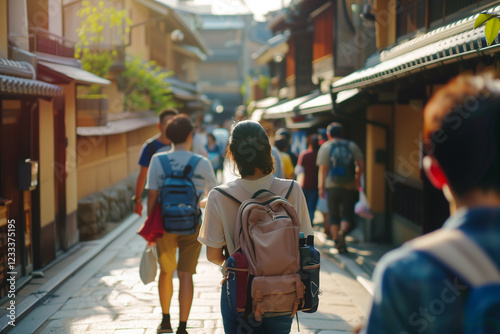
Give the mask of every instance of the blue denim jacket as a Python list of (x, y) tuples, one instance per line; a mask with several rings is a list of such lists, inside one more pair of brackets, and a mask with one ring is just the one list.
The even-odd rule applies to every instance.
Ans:
[[(415, 251), (404, 245), (399, 248), (388, 253), (381, 259), (374, 272), (375, 294), (367, 325), (361, 332), (367, 334), (404, 334), (459, 333), (463, 332), (462, 316), (465, 298), (469, 289), (458, 277), (426, 253), (422, 251)], [(447, 220), (444, 225), (443, 229), (460, 229), (485, 250), (500, 269), (500, 208), (478, 208), (468, 210), (461, 210)]]

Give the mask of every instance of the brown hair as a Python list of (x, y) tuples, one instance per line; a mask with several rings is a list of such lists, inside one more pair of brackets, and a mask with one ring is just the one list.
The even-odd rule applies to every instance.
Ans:
[(180, 114), (173, 117), (167, 124), (166, 130), (167, 138), (171, 140), (175, 144), (183, 143), (186, 142), (188, 136), (193, 130), (193, 125), (191, 120), (189, 116), (185, 114)]
[(163, 119), (168, 116), (170, 115), (174, 115), (174, 116), (178, 114), (178, 112), (176, 109), (172, 108), (166, 108), (159, 112), (158, 116), (159, 118), (159, 123), (162, 123)]
[(229, 142), (227, 153), (227, 157), (234, 162), (239, 172), (242, 177), (254, 175), (255, 168), (259, 168), (265, 174), (270, 174), (274, 172), (274, 160), (271, 154), (271, 148), (268, 137), (262, 126), (258, 122), (247, 120), (237, 123), (233, 128)]
[(427, 153), (435, 157), (441, 166), (451, 188), (457, 196), (463, 196), (467, 191), (477, 188), (485, 190), (492, 189), (500, 192), (500, 81), (486, 75), (477, 76), (467, 75), (462, 75), (453, 79), (434, 94), (425, 107), (424, 114), (423, 140)]

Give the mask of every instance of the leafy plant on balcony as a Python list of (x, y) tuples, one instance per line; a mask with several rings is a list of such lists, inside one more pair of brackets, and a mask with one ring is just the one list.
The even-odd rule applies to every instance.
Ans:
[(171, 94), (170, 84), (164, 80), (172, 75), (172, 71), (167, 71), (160, 67), (153, 61), (145, 62), (139, 57), (134, 57), (127, 60), (125, 64), (126, 70), (121, 74), (125, 80), (125, 108), (131, 110), (154, 110), (159, 111), (167, 107), (179, 107)]
[(480, 13), (476, 19), (474, 24), (474, 28), (478, 28), (484, 25), (485, 27), (485, 37), (489, 46), (490, 46), (497, 37), (500, 30), (500, 13), (492, 12), (483, 12), (485, 13)]
[[(75, 58), (81, 58), (83, 69), (102, 77), (106, 77), (113, 62), (114, 58), (117, 54), (115, 49), (103, 46), (105, 28), (115, 33), (120, 40), (120, 44), (124, 42), (126, 35), (130, 30), (129, 26), (133, 23), (128, 16), (126, 10), (119, 10), (111, 6), (105, 6), (103, 1), (99, 1), (98, 6), (94, 6), (88, 1), (82, 1), (81, 6), (77, 13), (81, 20), (81, 24), (77, 31), (79, 39), (75, 46)], [(99, 90), (94, 88), (92, 92), (98, 92)]]

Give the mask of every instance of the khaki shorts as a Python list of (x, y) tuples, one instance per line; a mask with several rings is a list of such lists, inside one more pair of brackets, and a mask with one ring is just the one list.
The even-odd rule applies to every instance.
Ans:
[[(183, 235), (164, 232), (163, 236), (157, 239), (156, 241), (158, 248), (158, 262), (162, 272), (172, 272), (176, 270), (192, 274), (196, 274), (196, 268), (202, 244), (197, 239), (199, 232), (200, 226), (198, 225), (196, 232), (190, 235)], [(179, 247), (179, 259), (177, 264), (176, 257), (176, 251)]]

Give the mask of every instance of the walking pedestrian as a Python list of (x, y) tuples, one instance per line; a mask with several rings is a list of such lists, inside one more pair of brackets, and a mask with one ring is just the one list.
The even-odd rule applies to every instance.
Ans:
[(275, 140), (275, 145), (278, 150), (279, 150), (279, 154), (281, 161), (283, 165), (284, 178), (289, 179), (295, 179), (294, 166), (291, 159), (289, 154), (287, 152), (288, 146), (288, 142), (286, 138), (282, 137), (276, 137)]
[(291, 142), (292, 137), (289, 130), (285, 128), (279, 128), (276, 132), (275, 136), (278, 140), (278, 138), (282, 139), (281, 138), (285, 139), (286, 143), (286, 147), (287, 147), (285, 151), (288, 156), (290, 157), (293, 167), (297, 166), (298, 158), (296, 154), (292, 152), (292, 140)]
[(206, 146), (205, 144), (205, 149), (208, 153), (208, 157), (211, 163), (214, 170), (215, 175), (216, 174), (218, 169), (219, 169), (219, 165), (221, 161), (221, 154), (220, 149), (216, 142), (215, 136), (211, 133), (210, 132), (207, 136), (208, 140)]
[(283, 163), (281, 158), (279, 149), (275, 145), (275, 137), (274, 124), (269, 121), (265, 120), (260, 122), (261, 125), (264, 129), (269, 140), (271, 147), (271, 154), (274, 160), (274, 167), (273, 165), (274, 172), (274, 176), (280, 178), (284, 178), (284, 172)]
[[(274, 166), (269, 139), (261, 125), (255, 121), (247, 121), (238, 122), (233, 129), (230, 138), (227, 157), (237, 169), (241, 178), (226, 184), (231, 189), (238, 189), (247, 194), (253, 194), (262, 189), (272, 190), (275, 194), (284, 196), (290, 187), (290, 181), (277, 178), (273, 174)], [(216, 190), (209, 193), (204, 217), (198, 240), (207, 246), (207, 260), (224, 267), (226, 258), (223, 249), (227, 249), (229, 255), (236, 251), (234, 231), (239, 204)], [(291, 313), (265, 317), (260, 322), (255, 321), (252, 315), (247, 318), (232, 310), (229, 304), (226, 285), (223, 284), (221, 296), (221, 309), (225, 333), (238, 333), (242, 332), (255, 333), (271, 333), (276, 334), (289, 333), (293, 319), (289, 317)], [(289, 202), (295, 206), (300, 222), (300, 232), (304, 232), (305, 236), (313, 234), (304, 196), (296, 181), (291, 181), (295, 183), (288, 198)]]
[(166, 135), (166, 126), (169, 120), (179, 113), (177, 110), (172, 108), (168, 108), (159, 113), (159, 121), (157, 125), (159, 133), (145, 142), (141, 149), (139, 160), (140, 169), (137, 177), (134, 195), (132, 198), (134, 205), (133, 211), (140, 216), (142, 216), (143, 207), (142, 202), (142, 194), (146, 182), (147, 174), (150, 162), (153, 155), (158, 152), (167, 151), (171, 149), (171, 142)]
[[(482, 296), (469, 275), (474, 274), (481, 279), (486, 277), (500, 268), (500, 169), (500, 81), (484, 76), (462, 75), (453, 79), (435, 94), (425, 106), (423, 139), (427, 154), (423, 160), (423, 169), (433, 185), (442, 191), (449, 203), (451, 215), (441, 229), (415, 239), (384, 256), (377, 266), (374, 273), (375, 293), (367, 325), (362, 333), (498, 333), (500, 328), (498, 278), (490, 282), (491, 288), (496, 286), (497, 290), (483, 290)], [(458, 262), (453, 266), (439, 258), (439, 249), (447, 250), (448, 256), (458, 256)], [(465, 246), (460, 252), (455, 251), (452, 245)], [(487, 308), (488, 302), (496, 302), (496, 308)], [(471, 330), (476, 325), (481, 326), (481, 330)], [(459, 256), (462, 252), (469, 257), (464, 259)], [(473, 269), (465, 269), (472, 265)]]
[[(173, 290), (173, 275), (176, 269), (179, 279), (179, 296), (180, 322), (176, 334), (187, 334), (186, 325), (191, 307), (193, 296), (193, 284), (192, 275), (196, 272), (196, 268), (201, 246), (197, 239), (199, 228), (199, 224), (194, 234), (187, 235), (170, 233), (165, 231), (162, 237), (158, 238), (156, 242), (158, 249), (158, 261), (160, 268), (160, 274), (158, 283), (159, 295), (163, 316), (162, 323), (158, 326), (157, 333), (173, 333), (170, 321), (170, 307)], [(146, 189), (148, 189), (148, 216), (152, 215), (159, 200), (159, 190), (162, 186), (166, 177), (162, 164), (161, 159), (167, 158), (173, 171), (185, 171), (185, 167), (195, 153), (189, 151), (191, 147), (193, 136), (193, 124), (187, 115), (181, 114), (172, 118), (167, 125), (166, 132), (172, 143), (172, 150), (165, 153), (160, 153), (153, 156), (148, 173)], [(199, 196), (206, 195), (216, 184), (215, 176), (209, 160), (205, 157), (198, 155), (201, 159), (195, 167), (192, 180)], [(178, 262), (176, 260), (176, 252), (179, 248)]]
[(329, 226), (332, 237), (336, 242), (335, 246), (341, 254), (347, 251), (345, 243), (345, 236), (353, 226), (355, 221), (354, 207), (359, 198), (360, 178), (364, 171), (364, 162), (362, 153), (358, 146), (352, 141), (344, 139), (342, 137), (343, 128), (341, 124), (334, 122), (329, 125), (327, 129), (327, 133), (329, 140), (322, 145), (319, 150), (317, 160), (317, 165), (319, 166), (318, 185), (320, 197), (325, 198), (325, 193), (327, 199), (329, 215)]
[(318, 166), (316, 165), (317, 155), (319, 148), (318, 136), (316, 134), (312, 134), (307, 137), (308, 148), (300, 153), (297, 164), (295, 168), (295, 173), (297, 176), (297, 180), (303, 191), (307, 202), (311, 224), (313, 223), (315, 213), (318, 200)]

